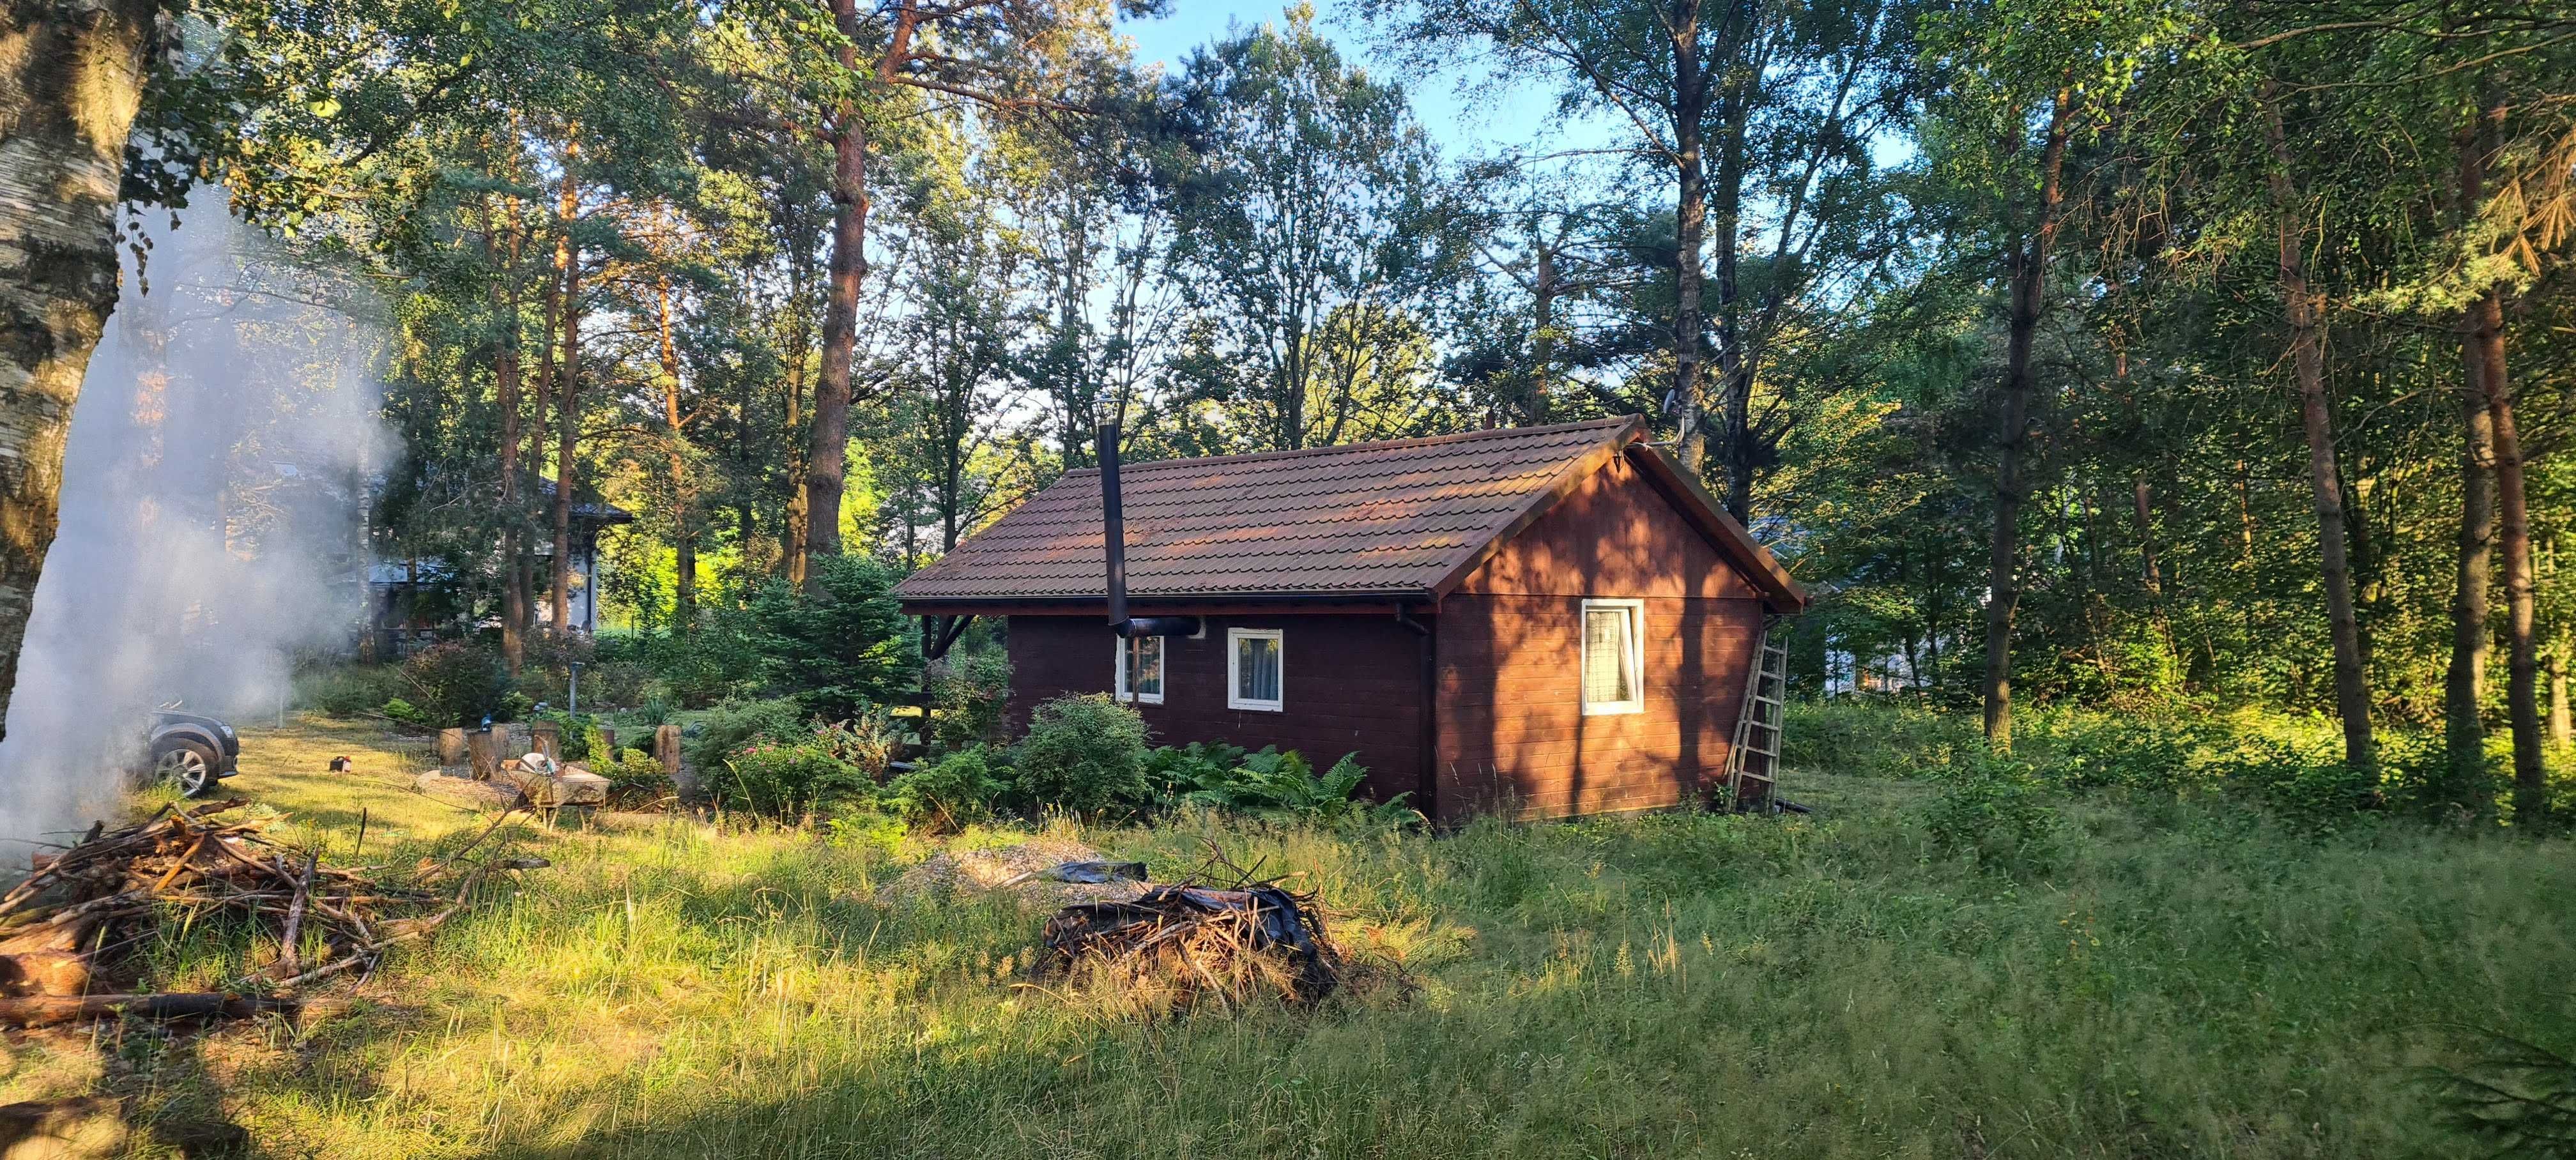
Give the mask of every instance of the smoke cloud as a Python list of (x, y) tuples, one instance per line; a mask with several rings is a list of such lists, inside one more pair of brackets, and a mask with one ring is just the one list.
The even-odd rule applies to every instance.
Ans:
[[(58, 537), (43, 567), (0, 757), (0, 839), (0, 865), (21, 865), (32, 841), (111, 816), (129, 770), (141, 767), (152, 710), (169, 703), (244, 725), (269, 721), (284, 703), (298, 653), (347, 648), (364, 620), (368, 559), (364, 534), (369, 482), (393, 449), (381, 416), (384, 331), (365, 288), (294, 264), (276, 245), (218, 212), (146, 226), (126, 258), (122, 296), (89, 367), (68, 438)], [(198, 204), (223, 205), (218, 190)]]

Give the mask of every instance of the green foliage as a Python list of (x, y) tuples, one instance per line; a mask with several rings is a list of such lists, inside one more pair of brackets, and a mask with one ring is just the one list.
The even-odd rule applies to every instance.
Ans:
[(1346, 754), (1320, 776), (1300, 753), (1268, 747), (1250, 754), (1233, 745), (1204, 747), (1196, 742), (1185, 749), (1162, 747), (1146, 755), (1147, 780), (1159, 788), (1164, 804), (1189, 804), (1285, 822), (1330, 825), (1353, 822), (1399, 827), (1422, 821), (1420, 813), (1405, 804), (1409, 790), (1378, 804), (1358, 795), (1369, 771), (1357, 761), (1357, 753)]
[(795, 701), (782, 698), (728, 703), (711, 710), (698, 724), (694, 736), (684, 729), (683, 752), (690, 765), (707, 770), (718, 769), (728, 756), (757, 742), (786, 743), (804, 741), (813, 735), (812, 719), (804, 707)]
[(331, 716), (348, 717), (374, 711), (410, 691), (398, 665), (332, 665), (298, 674), (294, 682), (294, 700), (299, 705)]
[(877, 797), (879, 807), (913, 825), (926, 827), (933, 833), (949, 833), (990, 817), (995, 803), (1010, 787), (994, 773), (992, 755), (981, 745), (952, 752), (889, 781)]
[(696, 708), (756, 692), (761, 680), (761, 658), (756, 643), (729, 620), (704, 627), (694, 633), (646, 633), (602, 638), (596, 651), (602, 665), (632, 666), (649, 675), (634, 693), (637, 704), (660, 700)]
[(931, 675), (928, 689), (932, 739), (945, 749), (962, 749), (973, 745), (1000, 743), (1012, 672), (1007, 655), (995, 649), (963, 656), (953, 655)]
[(843, 760), (817, 741), (782, 742), (757, 741), (726, 758), (723, 775), (713, 778), (711, 787), (720, 806), (776, 821), (796, 821), (829, 802), (869, 796), (875, 784), (866, 774)]
[(536, 714), (537, 719), (557, 725), (562, 761), (589, 761), (595, 757), (607, 757), (606, 746), (597, 716), (589, 713), (575, 714), (557, 710), (551, 710)]
[(777, 580), (760, 587), (749, 600), (745, 612), (745, 638), (759, 654), (764, 678), (773, 690), (796, 699), (808, 712), (830, 718), (846, 717), (864, 703), (885, 702), (914, 683), (921, 665), (908, 626), (890, 590), (895, 578), (882, 564), (859, 556), (836, 556), (817, 561), (812, 591), (799, 590)]
[(1224, 785), (1249, 752), (1241, 747), (1223, 743), (1192, 742), (1180, 747), (1164, 746), (1151, 749), (1139, 765), (1155, 801), (1165, 807), (1177, 804), (1191, 793)]
[(2058, 864), (2064, 842), (2057, 810), (2047, 803), (2045, 789), (2027, 766), (2000, 759), (1987, 759), (1959, 769), (1947, 781), (1947, 787), (1925, 812), (1924, 822), (1936, 848), (1951, 855), (1970, 857), (1980, 869), (2015, 874), (2044, 874)]
[(416, 728), (441, 728), (431, 716), (403, 698), (395, 697), (384, 702), (379, 710), (382, 715), (398, 723)]
[(611, 804), (628, 807), (650, 805), (671, 797), (677, 789), (659, 759), (640, 749), (627, 748), (620, 751), (608, 760), (592, 762), (591, 772), (610, 780)]
[(818, 725), (811, 731), (814, 738), (837, 757), (873, 779), (883, 775), (899, 747), (903, 734), (895, 719), (883, 708), (863, 705), (846, 720)]
[(2252, 796), (2290, 826), (2309, 832), (2331, 832), (2349, 826), (2384, 804), (2377, 775), (2352, 769), (2342, 761), (2339, 746), (2268, 738), (2248, 738), (2239, 743), (2213, 766), (2226, 783)]
[(435, 728), (477, 725), (487, 713), (500, 720), (511, 718), (513, 684), (498, 653), (475, 642), (458, 640), (438, 642), (406, 658), (400, 672), (411, 693), (408, 698)]
[(1147, 791), (1143, 768), (1148, 733), (1137, 712), (1100, 694), (1062, 696), (1034, 707), (1029, 730), (1014, 751), (1014, 796), (1033, 807), (1058, 809), (1089, 816), (1119, 805), (1144, 801)]

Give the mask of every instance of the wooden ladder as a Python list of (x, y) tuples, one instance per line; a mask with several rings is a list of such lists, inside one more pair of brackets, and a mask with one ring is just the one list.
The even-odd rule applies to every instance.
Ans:
[(1728, 760), (1728, 802), (1738, 812), (1777, 812), (1775, 796), (1783, 730), (1788, 646), (1776, 630), (1777, 618), (1764, 621)]

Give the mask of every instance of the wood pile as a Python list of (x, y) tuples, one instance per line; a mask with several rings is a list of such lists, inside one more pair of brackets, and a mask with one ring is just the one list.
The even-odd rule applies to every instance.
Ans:
[(1266, 994), (1295, 1007), (1320, 1002), (1339, 985), (1343, 962), (1310, 895), (1293, 894), (1271, 883), (1232, 889), (1190, 885), (1155, 886), (1131, 901), (1102, 901), (1066, 906), (1047, 921), (1041, 937), (1061, 970), (1145, 999), (1144, 1006), (1160, 1010), (1186, 1009), (1210, 998), (1231, 1009)]
[[(219, 816), (246, 803), (237, 799), (181, 808), (167, 806), (143, 822), (111, 832), (99, 827), (57, 857), (39, 857), (35, 873), (0, 897), (0, 1026), (35, 1026), (97, 1018), (120, 1012), (153, 1019), (236, 1017), (293, 1007), (289, 993), (311, 982), (375, 964), (389, 947), (429, 934), (467, 907), (482, 879), (493, 870), (542, 867), (538, 859), (499, 859), (471, 865), (462, 859), (511, 816), (506, 812), (455, 854), (420, 866), (398, 883), (324, 864), (263, 837), (264, 820), (225, 822)], [(200, 926), (220, 917), (250, 926), (256, 941), (276, 946), (276, 956), (224, 992), (132, 994), (130, 966), (166, 923)]]

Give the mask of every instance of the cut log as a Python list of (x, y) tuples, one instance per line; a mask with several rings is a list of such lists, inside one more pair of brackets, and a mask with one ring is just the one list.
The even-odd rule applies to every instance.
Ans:
[(0, 997), (0, 1025), (19, 1027), (49, 1026), (119, 1015), (158, 1021), (215, 1018), (242, 1018), (268, 1012), (294, 1011), (296, 1004), (290, 1000), (212, 993), (164, 993), (116, 995)]

